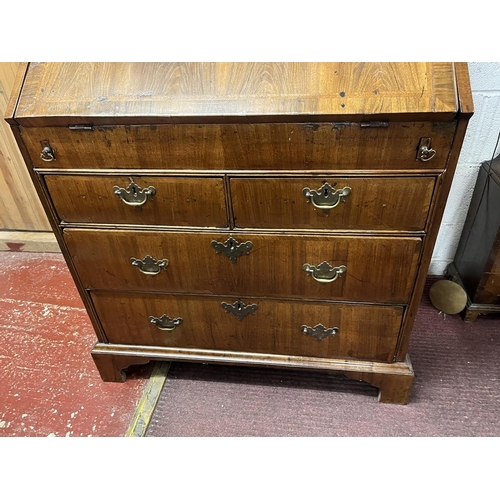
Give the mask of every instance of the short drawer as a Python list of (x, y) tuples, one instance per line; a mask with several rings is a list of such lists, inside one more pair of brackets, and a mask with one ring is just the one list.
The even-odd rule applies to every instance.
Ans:
[(275, 235), (202, 232), (174, 232), (65, 229), (64, 236), (71, 256), (85, 287), (91, 289), (184, 292), (230, 295), (253, 295), (275, 297), (290, 297), (403, 304), (407, 302), (412, 290), (418, 263), (421, 239), (397, 237), (340, 237), (309, 235)]
[(227, 219), (223, 178), (163, 177), (132, 175), (134, 176), (121, 176), (47, 175), (44, 178), (59, 219), (65, 223), (97, 223), (211, 227), (228, 227)]
[(162, 346), (202, 349), (280, 354), (288, 355), (366, 359), (389, 362), (393, 360), (404, 308), (392, 306), (370, 306), (288, 301), (250, 298), (219, 297), (134, 294), (113, 294), (94, 292), (91, 296), (108, 339), (111, 343)]
[[(228, 124), (136, 126), (100, 126), (93, 129), (76, 131), (61, 127), (22, 128), (21, 132), (34, 165), (39, 168), (118, 168), (225, 170), (316, 170), (383, 169), (387, 170), (410, 169), (444, 169), (456, 127), (456, 122), (390, 122), (381, 127), (363, 127), (360, 123), (344, 122), (340, 123), (286, 124), (278, 123)], [(425, 162), (416, 160), (419, 147), (423, 138), (429, 139), (429, 147), (434, 151)], [(45, 154), (46, 162), (40, 157), (44, 147), (50, 147), (55, 158)]]
[(278, 228), (295, 229), (421, 231), (425, 226), (435, 183), (435, 177), (378, 177), (364, 178), (329, 177), (325, 178), (232, 178), (230, 182), (234, 222), (237, 228)]

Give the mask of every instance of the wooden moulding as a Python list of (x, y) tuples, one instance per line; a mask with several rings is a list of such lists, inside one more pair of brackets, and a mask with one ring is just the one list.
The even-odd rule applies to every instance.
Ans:
[(414, 372), (408, 355), (403, 362), (388, 364), (384, 363), (339, 359), (332, 359), (235, 352), (157, 347), (133, 346), (124, 345), (97, 343), (91, 353), (103, 381), (122, 382), (126, 379), (125, 369), (132, 365), (144, 364), (153, 360), (157, 360), (240, 365), (257, 365), (275, 368), (287, 369), (322, 370), (332, 372), (338, 372), (352, 379), (366, 382), (379, 389), (379, 402), (398, 404), (406, 404), (414, 378)]
[(474, 107), (468, 69), (468, 64), (465, 62), (459, 62), (454, 64), (455, 73), (455, 77), (457, 84), (457, 90), (460, 107), (460, 115), (465, 118), (470, 118), (474, 112)]
[(12, 91), (4, 116), (5, 120), (10, 124), (13, 125), (17, 124), (16, 119), (15, 121), (14, 117), (19, 99), (21, 95), (21, 91), (27, 72), (29, 65), (28, 63), (20, 63), (17, 71), (13, 85)]
[(61, 252), (60, 248), (54, 235), (52, 232), (36, 232), (14, 231), (0, 231), (0, 251), (7, 251), (36, 252), (59, 253)]
[(457, 118), (458, 122), (447, 164), (445, 171), (438, 177), (436, 185), (436, 192), (429, 216), (429, 230), (423, 241), (423, 245), (417, 278), (409, 307), (405, 314), (399, 345), (397, 351), (396, 361), (400, 362), (404, 360), (409, 347), (410, 338), (421, 299), (429, 267), (444, 211), (468, 125), (469, 120), (473, 113), (473, 105), (469, 82), (467, 63), (455, 63), (457, 90), (460, 106)]

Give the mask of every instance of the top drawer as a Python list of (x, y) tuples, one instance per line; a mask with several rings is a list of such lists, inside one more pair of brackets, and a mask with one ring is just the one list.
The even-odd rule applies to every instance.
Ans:
[[(359, 170), (444, 169), (453, 138), (456, 124), (452, 122), (396, 122), (371, 124), (355, 122), (302, 124), (298, 123), (216, 124), (197, 125), (187, 124), (148, 126), (102, 126), (87, 130), (71, 130), (65, 127), (47, 127), (21, 128), (21, 133), (35, 167), (42, 168), (119, 168), (225, 170)], [(427, 139), (428, 147), (435, 151), (428, 161), (417, 160), (421, 139)], [(50, 147), (55, 159), (41, 153), (44, 147)]]
[(44, 179), (59, 220), (64, 223), (90, 223), (214, 227), (228, 227), (224, 186), (222, 177), (180, 177), (97, 175), (45, 175)]

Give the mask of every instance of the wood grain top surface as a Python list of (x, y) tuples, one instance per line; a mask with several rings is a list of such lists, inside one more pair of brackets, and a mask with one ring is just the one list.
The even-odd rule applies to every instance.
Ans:
[(268, 122), (386, 119), (453, 119), (459, 108), (453, 63), (403, 62), (395, 63), (161, 63), (60, 63), (29, 63), (15, 115), (15, 120), (24, 125), (38, 126), (46, 124), (61, 125), (84, 123), (196, 123), (242, 121)]

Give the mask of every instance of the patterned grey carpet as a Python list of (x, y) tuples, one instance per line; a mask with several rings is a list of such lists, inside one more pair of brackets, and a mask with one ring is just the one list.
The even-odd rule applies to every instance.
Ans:
[(500, 315), (482, 316), (474, 323), (464, 323), (458, 315), (444, 318), (433, 308), (428, 299), (428, 289), (434, 280), (429, 280), (418, 314), (410, 348), (410, 354), (416, 377), (408, 404), (404, 406), (377, 403), (378, 390), (366, 384), (348, 379), (340, 375), (247, 367), (236, 367), (173, 363), (146, 436), (340, 436), (500, 436)]

